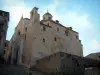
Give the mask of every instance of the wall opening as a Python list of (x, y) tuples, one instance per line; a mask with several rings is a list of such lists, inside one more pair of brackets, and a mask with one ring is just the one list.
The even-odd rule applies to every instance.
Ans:
[(54, 40), (57, 41), (57, 38), (55, 36)]
[(59, 28), (57, 28), (57, 31), (59, 31)]
[(44, 25), (43, 27), (43, 31), (46, 31), (46, 29)]
[(43, 37), (43, 41), (45, 44), (45, 39)]

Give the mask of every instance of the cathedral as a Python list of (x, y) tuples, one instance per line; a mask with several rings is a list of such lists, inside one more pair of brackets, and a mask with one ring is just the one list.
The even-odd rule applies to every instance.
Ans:
[(23, 18), (23, 15), (21, 18), (18, 24), (15, 29), (15, 31), (10, 41), (10, 48), (9, 46), (11, 53), (11, 63), (22, 64), (28, 67), (29, 67), (36, 64), (36, 60), (38, 60), (42, 58), (58, 52), (62, 52), (72, 54), (72, 55), (83, 56), (83, 53), (81, 41), (79, 38), (79, 33), (73, 30), (72, 27), (66, 27), (59, 22), (58, 20), (54, 21), (53, 18), (53, 17), (48, 11), (43, 15), (43, 19), (41, 21), (40, 18), (40, 14), (38, 12), (38, 8), (36, 7), (34, 7), (30, 13), (30, 19), (28, 18)]
[[(79, 33), (73, 30), (72, 27), (66, 27), (63, 25), (57, 20), (53, 20), (53, 15), (51, 15), (48, 11), (43, 15), (43, 19), (41, 21), (40, 19), (40, 15), (38, 12), (38, 8), (36, 7), (34, 7), (30, 13), (30, 18), (23, 18), (23, 15), (15, 28), (15, 29), (14, 33), (9, 42), (9, 44), (7, 47), (8, 51), (6, 57), (9, 57), (5, 59), (9, 59), (10, 64), (15, 64), (22, 65), (26, 67), (31, 71), (33, 71), (30, 73), (34, 74), (37, 72), (45, 75), (44, 73), (52, 75), (51, 74), (57, 75), (56, 74), (64, 73), (66, 75), (91, 75), (95, 73), (97, 73), (94, 75), (100, 75), (100, 57), (99, 53), (98, 54), (91, 54), (86, 57), (83, 57), (83, 46), (80, 39), (79, 38)], [(98, 58), (99, 59), (94, 58), (97, 56)], [(33, 72), (36, 71), (35, 73)]]

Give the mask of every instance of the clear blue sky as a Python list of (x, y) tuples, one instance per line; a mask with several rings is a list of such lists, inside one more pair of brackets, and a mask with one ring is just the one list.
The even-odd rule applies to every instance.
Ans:
[(42, 15), (46, 12), (47, 8), (52, 15), (54, 20), (58, 19), (63, 25), (67, 27), (68, 26), (72, 26), (74, 30), (78, 31), (79, 32), (79, 36), (81, 37), (78, 37), (82, 40), (83, 48), (84, 55), (86, 55), (90, 53), (99, 52), (100, 52), (100, 0), (1, 0), (0, 3), (0, 9), (3, 10), (10, 12), (10, 19), (8, 31), (7, 35), (7, 39), (10, 40), (11, 37), (14, 32), (14, 29), (18, 23), (18, 22), (20, 19), (23, 13), (24, 17), (28, 17), (29, 19), (31, 9), (35, 6), (39, 8), (39, 12), (41, 16), (42, 19)]

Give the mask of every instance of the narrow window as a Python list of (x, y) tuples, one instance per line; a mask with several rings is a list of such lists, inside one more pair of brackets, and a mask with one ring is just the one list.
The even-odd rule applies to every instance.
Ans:
[(43, 41), (45, 44), (45, 39), (43, 37)]
[(57, 28), (57, 31), (59, 31), (59, 28)]
[(5, 49), (3, 53), (5, 54)]
[(49, 27), (49, 22), (48, 25)]
[(54, 40), (57, 41), (57, 38), (55, 36)]
[(43, 27), (43, 31), (47, 30), (46, 29), (44, 25)]
[(25, 28), (25, 31), (27, 31), (27, 28)]
[(18, 35), (20, 35), (20, 32), (18, 32)]
[(76, 36), (76, 39), (78, 39), (78, 36)]
[(1, 41), (1, 37), (0, 35), (0, 39)]

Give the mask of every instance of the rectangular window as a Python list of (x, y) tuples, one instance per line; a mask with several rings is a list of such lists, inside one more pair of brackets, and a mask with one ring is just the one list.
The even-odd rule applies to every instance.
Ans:
[(49, 22), (48, 25), (49, 27)]
[(59, 31), (59, 28), (57, 28), (57, 31)]
[(44, 25), (43, 27), (43, 31), (46, 31), (46, 29)]
[(78, 39), (78, 36), (76, 36), (76, 39)]
[(25, 28), (25, 31), (27, 31), (27, 28)]
[(54, 40), (57, 41), (57, 38), (55, 36)]
[(20, 35), (20, 30), (18, 33), (19, 37)]

